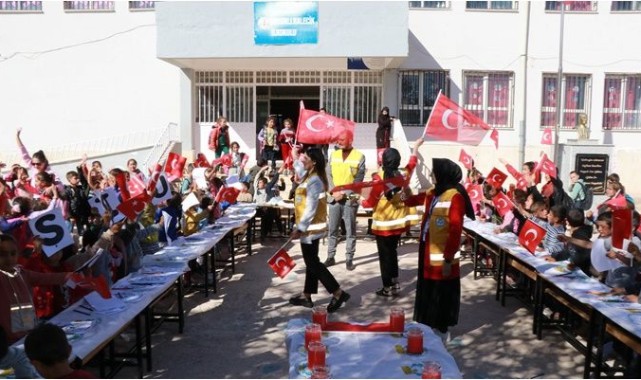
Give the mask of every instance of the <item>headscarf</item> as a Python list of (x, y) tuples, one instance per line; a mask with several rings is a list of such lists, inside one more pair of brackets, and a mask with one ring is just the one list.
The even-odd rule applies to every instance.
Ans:
[[(381, 111), (378, 117), (378, 122), (379, 126), (384, 125), (390, 121), (389, 108), (386, 106), (381, 109)], [(387, 114), (383, 114), (383, 111), (387, 111)]]
[(466, 190), (460, 183), (462, 179), (462, 172), (459, 165), (448, 159), (442, 158), (432, 158), (432, 170), (436, 183), (434, 191), (435, 196), (439, 196), (447, 190), (454, 188), (463, 196), (465, 203), (465, 214), (471, 219), (475, 219), (475, 213), (469, 197)]
[[(400, 175), (400, 171), (398, 169), (400, 165), (401, 158), (400, 154), (397, 149), (391, 148), (387, 148), (384, 152), (382, 156), (383, 179), (388, 179)], [(389, 200), (401, 189), (399, 188), (395, 188), (385, 193), (386, 198)]]

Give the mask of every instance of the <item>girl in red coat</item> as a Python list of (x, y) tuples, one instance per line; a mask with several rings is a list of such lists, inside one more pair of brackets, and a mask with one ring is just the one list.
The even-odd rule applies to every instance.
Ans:
[(460, 303), (460, 294), (459, 249), (464, 216), (474, 219), (473, 207), (465, 190), (461, 184), (462, 172), (457, 164), (448, 159), (433, 158), (432, 177), (435, 187), (429, 191), (425, 200), (425, 213), (422, 221), (419, 248), (419, 258), (417, 286), (414, 315), (414, 320), (432, 327), (436, 333), (445, 337), (449, 326), (457, 325)]

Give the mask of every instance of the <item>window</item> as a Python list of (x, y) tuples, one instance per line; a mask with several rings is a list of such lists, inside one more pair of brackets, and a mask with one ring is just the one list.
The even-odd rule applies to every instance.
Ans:
[(464, 85), (463, 104), (464, 108), (475, 114), (486, 122), (489, 126), (497, 128), (512, 128), (511, 118), (512, 112), (513, 73), (509, 72), (466, 72), (464, 75)]
[[(589, 96), (589, 85), (590, 77), (586, 75), (564, 75), (562, 83), (561, 92), (564, 95), (560, 98), (562, 111), (561, 126), (562, 129), (574, 129), (578, 124), (578, 114), (583, 113), (588, 114)], [(543, 78), (541, 118), (541, 127), (555, 127), (556, 123), (557, 95), (557, 74), (545, 74)]]
[(64, 9), (68, 11), (114, 11), (114, 1), (64, 1)]
[(561, 4), (565, 4), (565, 11), (582, 12), (595, 12), (597, 9), (597, 1), (545, 1), (545, 10), (550, 11), (560, 11)]
[(633, 75), (606, 75), (604, 90), (603, 117), (603, 129), (633, 129), (637, 130), (641, 129), (641, 74)]
[(518, 9), (518, 1), (466, 1), (466, 9), (498, 10), (514, 10)]
[(155, 1), (129, 1), (129, 10), (135, 10), (133, 11), (144, 10), (154, 10), (155, 8)]
[(350, 119), (351, 92), (351, 88), (347, 86), (323, 86), (322, 91), (323, 101), (322, 105), (331, 115), (346, 119)]
[(448, 8), (448, 2), (446, 1), (409, 1), (409, 7), (412, 8), (416, 8), (437, 9), (443, 9)]
[(226, 86), (226, 108), (227, 112), (226, 115), (229, 121), (233, 123), (238, 123), (253, 122), (254, 118), (254, 86)]
[(641, 11), (641, 1), (612, 1), (611, 7), (611, 11)]
[(442, 91), (445, 95), (449, 96), (449, 73), (446, 71), (400, 71), (399, 84), (400, 91), (399, 98), (399, 117), (404, 126), (425, 126), (439, 92)]
[(38, 12), (42, 11), (42, 1), (0, 1), (0, 12)]

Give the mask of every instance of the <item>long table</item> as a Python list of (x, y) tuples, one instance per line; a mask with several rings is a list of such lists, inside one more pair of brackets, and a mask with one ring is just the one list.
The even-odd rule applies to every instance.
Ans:
[[(412, 379), (421, 377), (423, 362), (428, 361), (437, 361), (442, 367), (442, 378), (461, 378), (461, 373), (453, 357), (448, 353), (439, 337), (435, 335), (429, 327), (419, 323), (412, 322), (405, 325), (405, 331), (411, 327), (418, 327), (423, 331), (425, 352), (420, 355), (411, 355), (401, 352), (406, 343), (406, 336), (400, 333), (329, 331), (323, 333), (322, 341), (327, 347), (326, 363), (330, 370), (330, 378), (359, 378), (363, 379), (380, 378)], [(285, 330), (287, 347), (289, 354), (289, 378), (309, 378), (309, 370), (306, 366), (307, 360), (307, 353), (304, 347), (304, 334), (305, 326), (311, 322), (307, 319), (293, 319), (288, 322)]]

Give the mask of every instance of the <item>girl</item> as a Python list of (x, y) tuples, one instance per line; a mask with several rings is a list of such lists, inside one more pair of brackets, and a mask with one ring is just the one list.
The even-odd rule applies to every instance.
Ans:
[(278, 140), (280, 143), (281, 152), (283, 161), (284, 161), (285, 169), (290, 170), (292, 169), (291, 151), (291, 147), (294, 143), (295, 136), (296, 132), (293, 127), (292, 120), (288, 118), (283, 121), (284, 128), (280, 132)]
[(58, 186), (58, 184), (62, 185), (57, 179), (57, 178), (50, 166), (47, 158), (42, 150), (37, 151), (31, 157), (30, 155), (20, 138), (22, 128), (18, 128), (16, 132), (16, 140), (19, 148), (22, 154), (23, 160), (29, 170), (31, 179), (32, 181), (31, 185), (35, 187), (35, 174), (42, 172), (46, 172), (50, 174)]
[(261, 157), (266, 161), (272, 161), (271, 167), (275, 169), (276, 152), (279, 148), (277, 143), (277, 139), (278, 133), (276, 129), (276, 117), (270, 116), (267, 120), (265, 125), (259, 133), (258, 137), (261, 147)]
[(249, 156), (246, 154), (239, 151), (240, 147), (238, 143), (234, 141), (231, 145), (232, 152), (227, 155), (227, 159), (223, 161), (223, 171), (227, 176), (232, 175), (238, 175), (239, 178), (243, 178), (245, 176), (244, 167), (246, 166)]
[(143, 183), (147, 181), (144, 174), (138, 169), (137, 162), (135, 159), (131, 158), (127, 162), (128, 173), (130, 178), (134, 176), (137, 176)]
[(390, 147), (390, 142), (392, 123), (393, 119), (389, 116), (389, 108), (386, 106), (382, 108), (382, 109), (378, 117), (378, 126), (376, 132), (377, 161), (379, 167), (382, 162), (382, 155), (385, 150)]
[(218, 158), (225, 154), (229, 152), (230, 143), (229, 130), (229, 125), (225, 117), (221, 116), (217, 120), (213, 126), (209, 136), (209, 148), (215, 152), (215, 158)]

